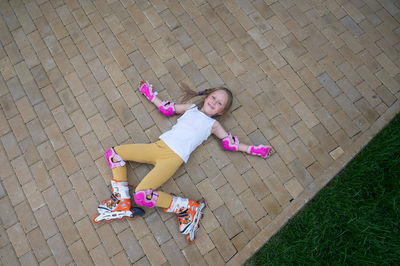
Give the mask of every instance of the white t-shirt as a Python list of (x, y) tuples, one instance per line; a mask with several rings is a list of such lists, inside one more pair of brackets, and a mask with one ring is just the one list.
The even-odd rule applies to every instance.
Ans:
[(165, 142), (169, 148), (179, 155), (186, 164), (190, 155), (194, 150), (210, 136), (211, 132), (215, 119), (209, 117), (202, 112), (193, 104), (192, 107), (188, 110), (178, 119), (176, 124), (172, 128), (172, 129), (162, 134), (159, 138)]

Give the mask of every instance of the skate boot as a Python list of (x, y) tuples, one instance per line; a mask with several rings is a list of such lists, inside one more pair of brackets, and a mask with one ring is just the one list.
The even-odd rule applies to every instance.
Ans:
[(199, 222), (202, 217), (202, 210), (206, 205), (204, 199), (198, 202), (185, 198), (173, 196), (173, 198), (170, 207), (164, 210), (167, 212), (173, 212), (178, 215), (178, 219), (179, 231), (183, 234), (188, 236), (186, 238), (189, 243), (192, 243), (195, 239), (195, 233), (199, 227)]
[(116, 219), (122, 220), (126, 217), (133, 219), (137, 216), (143, 216), (144, 214), (143, 209), (136, 207), (132, 207), (131, 198), (129, 192), (128, 182), (119, 182), (111, 179), (112, 190), (112, 194), (110, 199), (102, 201), (98, 207), (98, 213), (100, 214), (94, 216), (92, 220), (95, 224), (99, 224), (102, 220), (109, 221)]

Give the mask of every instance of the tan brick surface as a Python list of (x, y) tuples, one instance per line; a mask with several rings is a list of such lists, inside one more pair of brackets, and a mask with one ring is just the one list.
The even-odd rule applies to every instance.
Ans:
[(147, 236), (139, 240), (139, 242), (143, 249), (145, 254), (152, 265), (160, 265), (166, 262), (166, 260), (164, 254), (163, 254), (161, 249), (157, 248), (158, 244), (157, 243), (152, 235), (147, 235)]
[(4, 188), (8, 195), (12, 205), (15, 206), (22, 202), (25, 198), (25, 196), (22, 188), (18, 181), (18, 180), (15, 176), (15, 175), (3, 180), (3, 184)]
[(17, 256), (19, 257), (23, 255), (31, 249), (31, 248), (27, 240), (26, 236), (22, 227), (21, 224), (18, 223), (7, 229), (8, 238), (9, 238)]
[(23, 228), (25, 233), (29, 232), (30, 231), (38, 226), (34, 217), (31, 209), (27, 201), (25, 201), (15, 207), (15, 211), (22, 227)]
[(91, 250), (90, 249), (90, 253), (89, 253), (95, 265), (99, 264), (106, 265), (112, 265), (110, 258), (107, 256), (104, 248), (102, 245), (98, 245), (98, 246)]
[(90, 220), (86, 218), (87, 219), (83, 219), (76, 223), (76, 227), (87, 249), (90, 250), (97, 246), (100, 242), (100, 239), (97, 233), (96, 233)]
[(185, 265), (187, 262), (181, 251), (178, 247), (174, 240), (170, 240), (161, 246), (162, 251), (166, 257), (170, 264), (175, 265)]
[(32, 248), (34, 254), (36, 258), (39, 262), (43, 261), (46, 258), (51, 255), (51, 252), (39, 228), (37, 228), (27, 233), (27, 237), (30, 244)]
[[(300, 4), (295, 1), (135, 1), (3, 1), (0, 5), (0, 199), (0, 264), (81, 265), (161, 265), (201, 265), (242, 264), (338, 172), (368, 140), (399, 112), (400, 71), (398, 6), (390, 1), (310, 1)], [(177, 85), (184, 80), (198, 91), (215, 86), (226, 86), (234, 92), (232, 110), (220, 120), (227, 130), (240, 137), (241, 143), (273, 145), (275, 153), (268, 159), (224, 151), (215, 137), (210, 137), (161, 189), (195, 199), (205, 198), (208, 204), (194, 245), (189, 245), (177, 229), (176, 216), (148, 209), (145, 217), (118, 223), (93, 225), (91, 221), (99, 201), (109, 197), (111, 172), (104, 158), (105, 151), (112, 146), (130, 143), (149, 143), (175, 124), (177, 117), (165, 118), (135, 89), (140, 79), (149, 79), (162, 98), (178, 102), (182, 94)], [(131, 162), (127, 167), (131, 185), (137, 185), (151, 168)]]
[(118, 253), (122, 248), (122, 246), (118, 240), (116, 235), (111, 226), (107, 224), (106, 224), (100, 227), (96, 230), (105, 249), (108, 256), (111, 257)]
[(73, 259), (76, 264), (85, 265), (94, 265), (92, 260), (81, 239), (72, 244), (69, 248), (69, 250), (73, 258)]

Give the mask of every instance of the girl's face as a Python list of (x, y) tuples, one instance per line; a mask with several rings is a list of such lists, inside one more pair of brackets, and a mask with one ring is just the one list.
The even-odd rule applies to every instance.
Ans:
[(226, 92), (222, 90), (216, 90), (205, 98), (203, 107), (202, 107), (201, 111), (207, 115), (207, 116), (212, 117), (216, 115), (221, 115), (223, 114), (225, 110), (224, 109), (226, 105), (228, 100), (228, 96)]

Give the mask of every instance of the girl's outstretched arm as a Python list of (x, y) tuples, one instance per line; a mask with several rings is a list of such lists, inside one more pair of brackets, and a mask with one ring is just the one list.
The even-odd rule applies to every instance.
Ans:
[(139, 90), (141, 94), (142, 94), (157, 107), (160, 112), (167, 116), (171, 116), (175, 114), (182, 114), (186, 112), (192, 105), (193, 104), (176, 104), (172, 102), (167, 101), (163, 101), (157, 97), (157, 93), (152, 91), (152, 86), (147, 82), (149, 81), (140, 81), (139, 84)]
[(242, 143), (240, 143), (237, 136), (234, 137), (223, 128), (221, 124), (216, 120), (212, 128), (212, 133), (221, 140), (221, 144), (224, 149), (232, 151), (238, 151), (245, 152), (252, 155), (257, 155), (266, 158), (273, 152), (272, 147), (268, 145), (264, 145), (252, 146)]
[[(186, 112), (192, 105), (193, 104), (181, 104), (173, 103), (175, 108), (175, 114), (182, 114)], [(165, 101), (163, 101), (156, 96), (155, 97), (154, 104), (159, 110), (160, 108), (160, 106), (168, 107), (171, 103), (169, 102), (165, 103)]]

